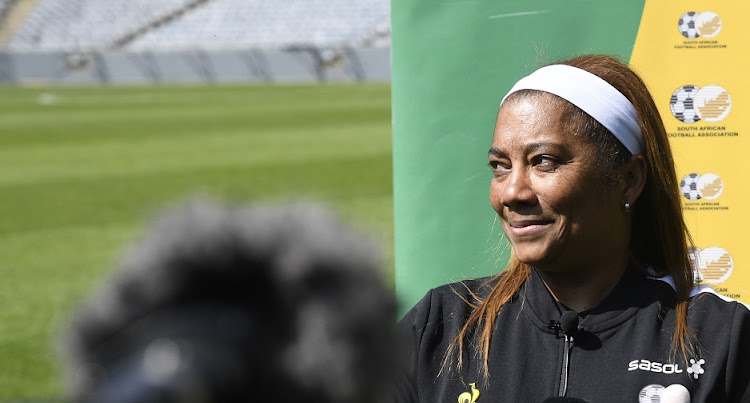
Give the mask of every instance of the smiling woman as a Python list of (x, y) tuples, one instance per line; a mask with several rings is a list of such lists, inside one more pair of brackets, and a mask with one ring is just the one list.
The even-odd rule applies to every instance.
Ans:
[(666, 133), (653, 100), (641, 79), (625, 64), (609, 56), (587, 55), (543, 67), (518, 82), (502, 100), (488, 157), (493, 174), (488, 194), (514, 252), (505, 270), (496, 276), (435, 288), (402, 319), (401, 327), (411, 347), (411, 363), (395, 401), (416, 402), (450, 401), (466, 394), (471, 383), (474, 401), (538, 402), (547, 399), (566, 401), (643, 401), (657, 395), (675, 402), (706, 401), (750, 401), (750, 311), (740, 303), (726, 299), (704, 286), (694, 287), (689, 252), (692, 243), (682, 216), (673, 161)]
[[(588, 137), (575, 135), (563, 122), (570, 122), (563, 114), (564, 101), (557, 96), (537, 91), (531, 95), (516, 93), (507, 100), (498, 115), (498, 123), (489, 157), (494, 176), (490, 186), (490, 199), (502, 222), (504, 231), (519, 259), (545, 272), (566, 272), (565, 278), (570, 279), (570, 273), (596, 268), (593, 273), (585, 273), (585, 279), (606, 274), (605, 282), (614, 284), (627, 263), (627, 250), (630, 221), (621, 209), (625, 203), (632, 204), (642, 190), (645, 177), (643, 157), (637, 156), (623, 168), (616, 168), (620, 176), (630, 178), (615, 185), (609, 184), (599, 176), (602, 157), (597, 147)], [(602, 266), (613, 265), (612, 256), (619, 256), (617, 269), (602, 271)]]

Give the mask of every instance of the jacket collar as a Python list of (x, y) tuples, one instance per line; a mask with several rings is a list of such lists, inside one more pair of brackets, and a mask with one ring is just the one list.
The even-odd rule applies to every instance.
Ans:
[[(620, 325), (637, 313), (639, 309), (654, 303), (658, 303), (673, 294), (673, 290), (667, 285), (649, 279), (631, 269), (627, 269), (611, 293), (599, 304), (595, 307), (579, 313), (579, 327), (590, 333), (596, 334)], [(536, 269), (532, 269), (531, 274), (519, 291), (520, 300), (523, 304), (523, 310), (531, 321), (540, 329), (549, 333), (556, 333), (549, 326), (550, 321), (560, 321), (562, 313), (566, 308), (556, 301), (544, 283)], [(658, 290), (652, 293), (648, 290)]]

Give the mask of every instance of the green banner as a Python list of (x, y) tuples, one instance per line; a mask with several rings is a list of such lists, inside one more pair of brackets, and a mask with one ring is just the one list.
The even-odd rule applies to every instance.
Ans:
[(629, 59), (635, 42), (645, 1), (613, 2), (578, 1), (394, 0), (392, 4), (392, 83), (396, 289), (405, 313), (429, 288), (452, 281), (497, 273), (506, 264), (509, 248), (500, 235), (502, 231), (488, 200), (488, 187), (491, 174), (487, 165), (487, 151), (491, 141), (496, 111), (501, 98), (517, 79), (530, 72), (541, 63), (586, 53), (606, 53)]

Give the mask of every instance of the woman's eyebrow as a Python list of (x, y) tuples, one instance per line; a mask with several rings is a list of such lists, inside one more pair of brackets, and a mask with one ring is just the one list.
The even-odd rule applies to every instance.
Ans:
[[(535, 143), (530, 143), (525, 145), (525, 152), (528, 153), (536, 151), (543, 148), (550, 148), (558, 150), (559, 149), (565, 149), (564, 145), (558, 143), (552, 142), (539, 142)], [(491, 147), (488, 152), (488, 156), (489, 155), (500, 157), (504, 155), (500, 148), (496, 147)]]
[(547, 148), (560, 149), (561, 145), (559, 143), (549, 142), (539, 142), (535, 143), (530, 143), (525, 146), (526, 153), (536, 151), (543, 148)]

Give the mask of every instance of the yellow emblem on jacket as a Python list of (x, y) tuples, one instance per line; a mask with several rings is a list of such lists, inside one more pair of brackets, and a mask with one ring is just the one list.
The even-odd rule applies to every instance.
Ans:
[(476, 388), (475, 383), (470, 383), (471, 390), (463, 393), (459, 395), (458, 399), (458, 403), (475, 403), (477, 400), (480, 394), (479, 390)]

